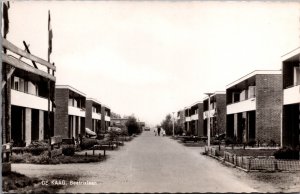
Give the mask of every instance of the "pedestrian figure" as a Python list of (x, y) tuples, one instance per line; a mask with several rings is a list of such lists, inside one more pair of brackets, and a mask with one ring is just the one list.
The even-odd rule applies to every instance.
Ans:
[(161, 129), (162, 128), (158, 127), (158, 136), (160, 136)]

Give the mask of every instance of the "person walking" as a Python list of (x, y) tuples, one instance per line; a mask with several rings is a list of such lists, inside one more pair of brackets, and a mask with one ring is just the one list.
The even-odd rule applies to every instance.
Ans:
[(158, 127), (158, 136), (160, 136), (161, 129), (162, 128)]

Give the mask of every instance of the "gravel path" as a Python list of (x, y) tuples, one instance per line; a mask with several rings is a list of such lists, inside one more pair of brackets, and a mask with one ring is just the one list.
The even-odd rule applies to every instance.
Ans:
[(155, 136), (152, 131), (144, 132), (142, 135), (127, 143), (117, 151), (108, 152), (109, 157), (105, 162), (99, 163), (77, 164), (45, 165), (13, 164), (13, 169), (29, 176), (38, 176), (42, 177), (51, 174), (74, 174), (80, 176), (80, 181), (91, 181), (98, 183), (95, 185), (82, 185), (66, 187), (62, 192), (252, 192), (259, 191), (260, 186), (254, 188), (259, 190), (252, 189), (256, 183), (247, 183), (246, 175), (234, 169), (224, 166), (215, 160), (200, 154), (203, 148), (195, 147), (185, 147), (173, 140), (167, 137), (161, 137)]

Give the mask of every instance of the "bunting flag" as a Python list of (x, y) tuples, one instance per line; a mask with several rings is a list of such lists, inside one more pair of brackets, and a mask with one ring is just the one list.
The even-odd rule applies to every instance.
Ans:
[(48, 12), (48, 39), (49, 37), (48, 44), (48, 60), (50, 63), (50, 55), (52, 52), (52, 42), (53, 34), (51, 25), (51, 21), (50, 10)]
[(4, 30), (4, 34), (3, 32), (4, 38), (6, 38), (6, 36), (9, 31), (9, 23), (8, 10), (10, 7), (9, 1), (5, 1), (7, 2), (3, 2), (3, 14)]

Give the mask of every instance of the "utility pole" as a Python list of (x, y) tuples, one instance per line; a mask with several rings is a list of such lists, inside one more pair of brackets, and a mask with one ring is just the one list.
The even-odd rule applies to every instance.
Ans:
[(208, 145), (206, 146), (210, 147), (210, 135), (211, 137), (210, 130), (210, 96), (214, 93), (206, 93), (204, 94), (208, 95), (208, 128), (207, 132), (208, 138)]

